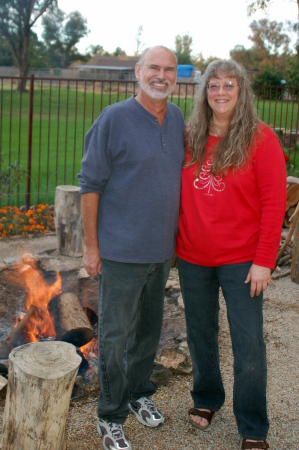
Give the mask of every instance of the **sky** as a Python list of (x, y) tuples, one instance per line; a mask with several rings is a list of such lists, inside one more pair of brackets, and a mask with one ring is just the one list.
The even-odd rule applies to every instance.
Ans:
[[(222, 58), (229, 58), (229, 51), (238, 44), (250, 49), (252, 43), (247, 37), (252, 33), (248, 25), (253, 21), (266, 17), (264, 13), (259, 12), (250, 17), (247, 16), (247, 0), (208, 0), (186, 1), (164, 0), (156, 2), (137, 0), (116, 0), (99, 2), (99, 0), (58, 0), (59, 8), (67, 13), (77, 10), (86, 18), (90, 33), (77, 44), (77, 48), (81, 53), (85, 53), (89, 45), (102, 45), (107, 52), (111, 53), (119, 46), (129, 55), (133, 55), (137, 47), (136, 38), (139, 27), (143, 27), (141, 39), (144, 48), (159, 44), (175, 49), (175, 36), (187, 34), (193, 38), (192, 51), (193, 57), (201, 52), (205, 59), (211, 56)], [(275, 20), (281, 22), (291, 19), (295, 21), (298, 13), (297, 4), (295, 0), (273, 0), (269, 10), (268, 20)], [(34, 30), (40, 35), (40, 24)]]

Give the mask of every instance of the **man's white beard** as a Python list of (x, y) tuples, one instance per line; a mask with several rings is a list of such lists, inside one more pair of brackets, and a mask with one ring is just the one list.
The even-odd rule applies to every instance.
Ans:
[[(148, 85), (146, 84), (142, 81), (142, 77), (140, 77), (139, 82), (140, 88), (145, 92), (152, 98), (157, 99), (164, 99), (168, 97), (173, 91), (175, 87), (175, 83), (171, 88), (170, 85), (170, 81), (166, 80), (161, 81), (154, 78), (152, 79)], [(167, 90), (165, 91), (160, 91), (152, 87), (153, 82), (164, 83), (168, 86)]]

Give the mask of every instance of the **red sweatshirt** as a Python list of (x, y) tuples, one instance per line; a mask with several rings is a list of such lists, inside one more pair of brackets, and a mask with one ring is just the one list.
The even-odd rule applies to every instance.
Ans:
[[(286, 172), (285, 161), (282, 149), (274, 132), (267, 126), (262, 124), (256, 147), (249, 164), (246, 168), (235, 172), (231, 170), (228, 175), (224, 177), (210, 175), (211, 160), (205, 160), (199, 176), (195, 176), (196, 165), (182, 169), (182, 179), (181, 202), (176, 252), (179, 257), (189, 262), (205, 266), (215, 266), (253, 261), (255, 264), (273, 269), (274, 268), (281, 235), (282, 226), (286, 205)], [(219, 138), (210, 135), (207, 143), (206, 154), (218, 142)]]

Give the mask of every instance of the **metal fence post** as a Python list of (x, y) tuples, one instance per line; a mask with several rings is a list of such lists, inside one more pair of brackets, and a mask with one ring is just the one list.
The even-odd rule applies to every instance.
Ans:
[(27, 211), (30, 207), (31, 181), (31, 167), (32, 145), (32, 138), (33, 116), (33, 107), (34, 85), (34, 74), (31, 74), (30, 79), (29, 101), (28, 122), (28, 129), (27, 152), (27, 163), (26, 186), (26, 197), (25, 199), (26, 209)]

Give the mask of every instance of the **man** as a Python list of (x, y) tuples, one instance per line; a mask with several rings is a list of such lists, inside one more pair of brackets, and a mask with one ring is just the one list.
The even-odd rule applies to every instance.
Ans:
[(162, 46), (156, 46), (145, 50), (135, 68), (135, 72), (140, 86), (138, 95), (108, 107), (100, 115), (86, 135), (85, 148), (79, 180), (81, 189), (81, 203), (84, 234), (84, 265), (91, 277), (100, 274), (99, 295), (99, 375), (100, 393), (98, 403), (98, 432), (102, 436), (104, 449), (132, 449), (131, 444), (122, 427), (129, 412), (133, 412), (140, 423), (150, 427), (155, 427), (163, 423), (163, 417), (150, 398), (157, 390), (149, 380), (159, 341), (163, 318), (164, 292), (175, 248), (179, 207), (181, 169), (184, 157), (184, 119), (178, 107), (166, 100), (176, 87), (177, 61), (173, 52)]

